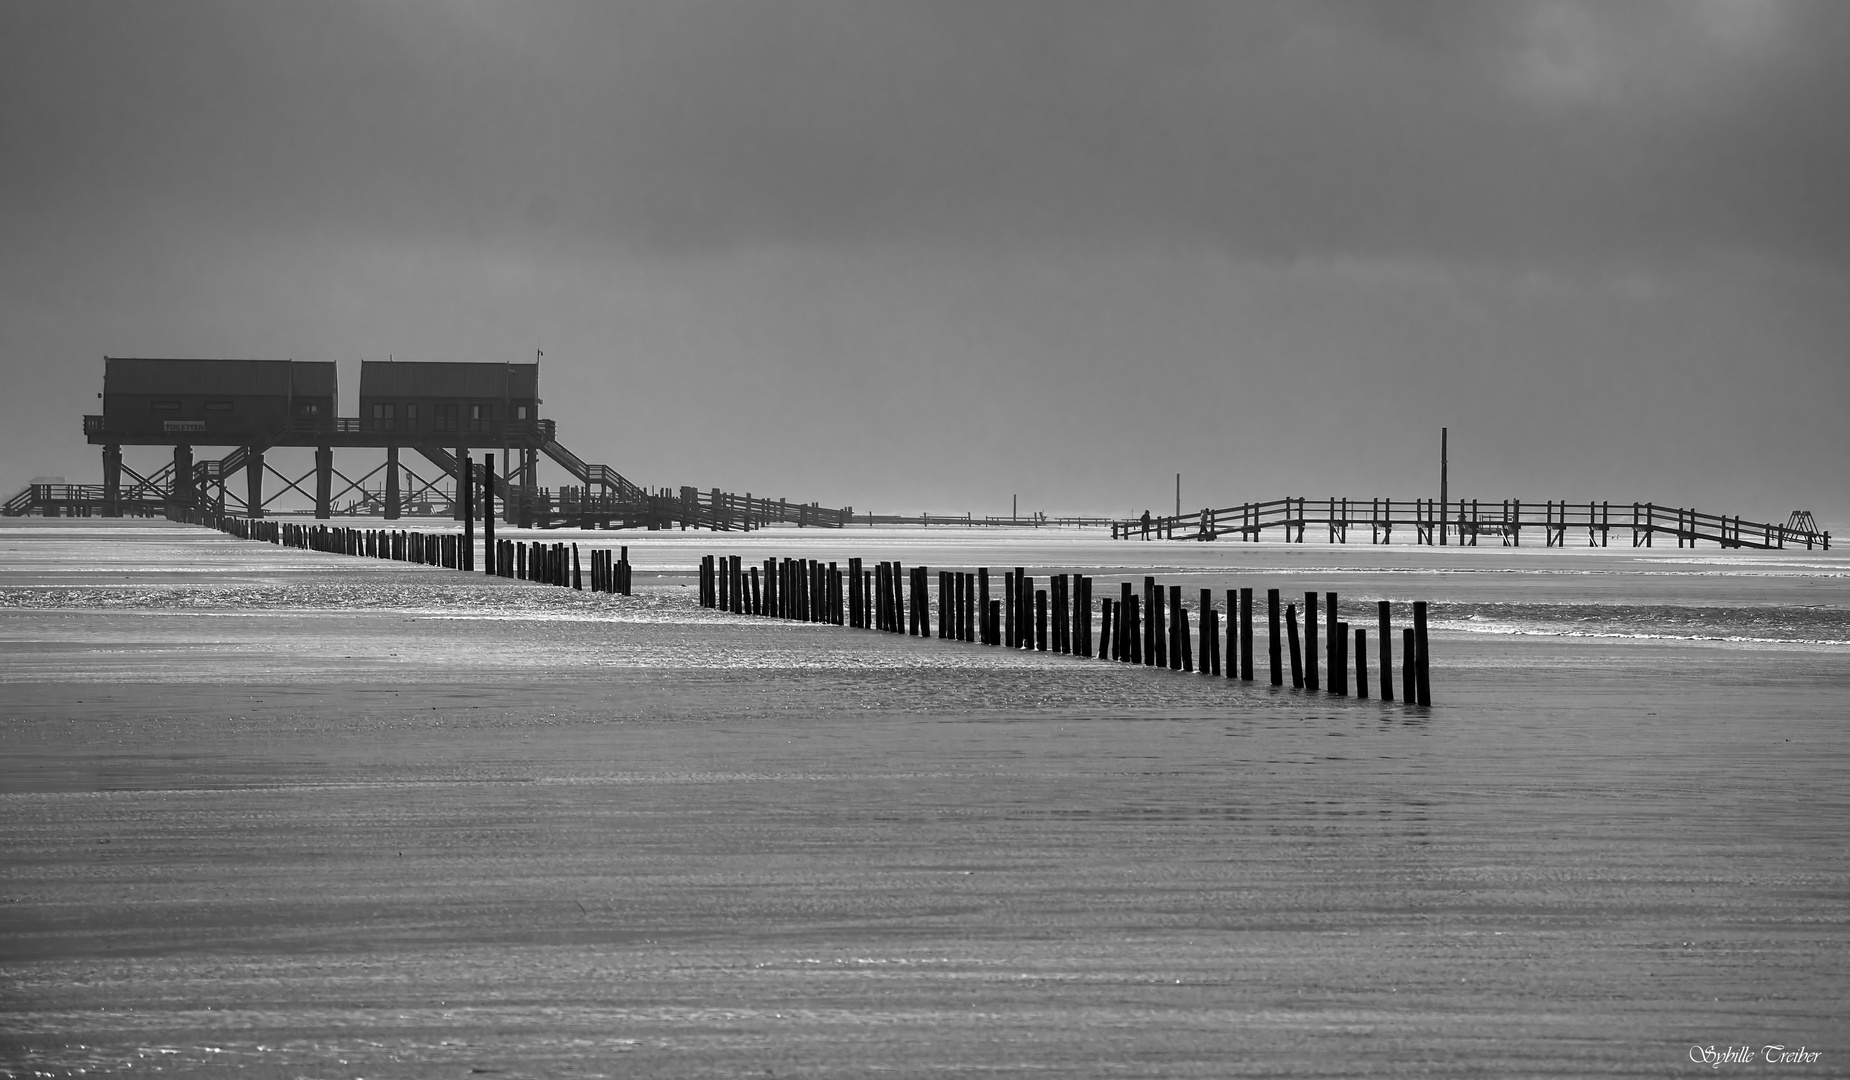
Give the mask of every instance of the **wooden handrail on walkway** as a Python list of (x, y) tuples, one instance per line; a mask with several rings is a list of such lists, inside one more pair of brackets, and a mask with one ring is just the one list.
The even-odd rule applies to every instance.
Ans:
[(1655, 535), (1673, 536), (1681, 548), (1706, 540), (1724, 548), (1783, 549), (1791, 547), (1830, 549), (1830, 532), (1791, 523), (1810, 522), (1810, 514), (1795, 513), (1787, 524), (1751, 521), (1742, 517), (1646, 503), (1633, 503), (1459, 499), (1443, 505), (1432, 499), (1405, 500), (1289, 497), (1170, 516), (1118, 520), (1111, 523), (1113, 538), (1213, 541), (1225, 537), (1256, 542), (1267, 530), (1280, 530), (1288, 541), (1303, 542), (1312, 527), (1325, 532), (1330, 543), (1347, 543), (1350, 530), (1368, 529), (1370, 543), (1391, 544), (1395, 529), (1412, 530), (1416, 543), (1477, 546), (1481, 537), (1494, 536), (1505, 546), (1520, 546), (1525, 529), (1542, 535), (1546, 547), (1566, 546), (1569, 533), (1586, 532), (1588, 546), (1608, 546), (1613, 531), (1631, 535), (1632, 546), (1654, 546)]

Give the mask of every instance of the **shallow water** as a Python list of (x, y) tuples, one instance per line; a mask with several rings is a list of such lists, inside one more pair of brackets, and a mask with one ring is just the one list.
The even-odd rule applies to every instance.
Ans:
[[(1689, 1046), (1782, 1043), (1825, 1052), (1811, 1075), (1845, 1072), (1850, 905), (1849, 817), (1850, 561), (1831, 553), (1113, 542), (1067, 531), (871, 530), (544, 535), (632, 549), (639, 596), (618, 598), (274, 547), (156, 523), (27, 522), (0, 527), (0, 807), (0, 1070), (259, 1076), (649, 1075), (1659, 1075), (1700, 1072)], [(1435, 708), (1423, 710), (1118, 664), (719, 614), (694, 607), (691, 570), (709, 552), (1092, 573), (1199, 588), (1334, 589), (1371, 632), (1375, 598), (1432, 600)]]

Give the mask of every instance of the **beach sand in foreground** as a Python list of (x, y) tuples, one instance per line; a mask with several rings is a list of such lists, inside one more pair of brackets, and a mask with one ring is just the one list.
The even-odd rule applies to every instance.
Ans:
[[(629, 600), (257, 545), (158, 523), (0, 527), (0, 854), (0, 1067), (16, 1075), (458, 1076), (1021, 1075), (1097, 1076), (1696, 1075), (1691, 1045), (1804, 1044), (1823, 1058), (1780, 1074), (1839, 1074), (1850, 967), (1845, 560), (1822, 553), (1555, 552), (1121, 543), (1041, 534), (598, 534), (632, 547), (640, 593)], [(707, 551), (1046, 568), (1219, 589), (1239, 585), (1435, 601), (1435, 707), (1428, 711), (1071, 658), (731, 616), (694, 607), (687, 571)]]

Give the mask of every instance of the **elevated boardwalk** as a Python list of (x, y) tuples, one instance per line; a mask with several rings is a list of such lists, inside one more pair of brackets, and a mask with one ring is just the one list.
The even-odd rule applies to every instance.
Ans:
[(1504, 546), (1521, 546), (1525, 532), (1549, 547), (1564, 546), (1584, 533), (1587, 546), (1607, 547), (1614, 532), (1630, 537), (1632, 546), (1652, 547), (1658, 535), (1674, 539), (1680, 548), (1705, 540), (1724, 548), (1781, 549), (1792, 547), (1830, 549), (1830, 532), (1819, 530), (1810, 512), (1795, 511), (1784, 524), (1748, 520), (1742, 517), (1648, 503), (1633, 503), (1459, 499), (1442, 505), (1436, 500), (1410, 500), (1288, 497), (1170, 516), (1118, 520), (1111, 523), (1113, 538), (1217, 541), (1223, 538), (1256, 542), (1270, 529), (1292, 542), (1304, 542), (1310, 534), (1333, 543), (1348, 543), (1350, 531), (1367, 531), (1370, 544), (1391, 544), (1397, 529), (1418, 544), (1477, 546), (1483, 537), (1494, 537)]

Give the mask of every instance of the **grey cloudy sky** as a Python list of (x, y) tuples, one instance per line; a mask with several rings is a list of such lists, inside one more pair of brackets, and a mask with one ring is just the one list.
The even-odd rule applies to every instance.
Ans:
[(1753, 0), (1460, 3), (676, 2), (620, 4), (10, 3), (0, 9), (0, 358), (17, 389), (0, 404), (0, 487), (46, 472), (93, 480), (100, 470), (77, 425), (100, 387), (102, 355), (221, 355), (340, 360), (348, 412), (364, 358), (506, 360), (547, 350), (541, 389), (568, 445), (646, 484), (698, 484), (888, 510), (1001, 512), (1018, 491), (1025, 507), (1118, 513), (1167, 506), (1179, 470), (1190, 507), (1293, 494), (1432, 495), (1438, 427), (1454, 431), (1454, 492), (1480, 497), (1649, 499), (1777, 518), (1800, 505), (1850, 524), (1850, 212), (1850, 6)]

